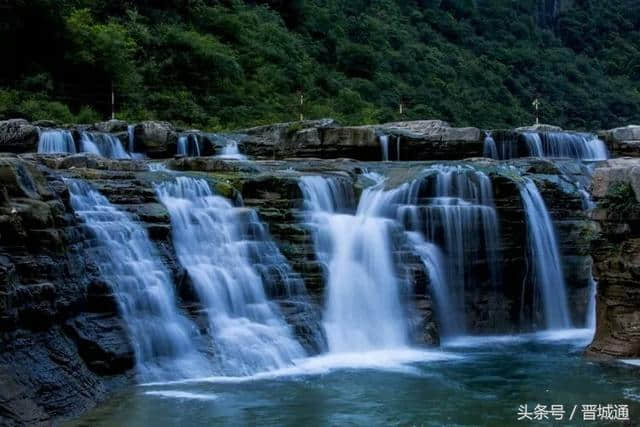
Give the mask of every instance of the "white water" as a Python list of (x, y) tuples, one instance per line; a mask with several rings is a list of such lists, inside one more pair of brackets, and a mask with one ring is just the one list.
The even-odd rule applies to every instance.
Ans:
[(106, 198), (82, 181), (69, 180), (70, 201), (76, 215), (82, 219), (92, 234), (90, 250), (103, 278), (112, 288), (131, 339), (136, 357), (138, 372), (143, 380), (192, 377), (209, 373), (204, 360), (197, 354), (193, 338), (197, 333), (195, 326), (178, 311), (169, 272), (159, 260), (159, 254), (143, 228), (111, 204)]
[(194, 157), (199, 157), (201, 154), (200, 143), (198, 135), (194, 134), (180, 135), (177, 142), (177, 154), (180, 155)]
[(484, 140), (483, 156), (488, 158), (499, 159), (499, 157), (496, 143), (491, 134), (487, 133)]
[[(210, 332), (215, 352), (215, 371), (220, 375), (242, 376), (289, 366), (296, 360), (305, 356), (304, 350), (293, 337), (278, 308), (266, 298), (265, 286), (261, 273), (282, 273), (287, 276), (291, 275), (290, 269), (275, 245), (268, 237), (254, 211), (246, 208), (236, 208), (225, 198), (213, 194), (205, 180), (178, 176), (175, 180), (157, 185), (158, 196), (170, 213), (175, 250), (181, 265), (185, 268), (208, 317)], [(283, 291), (288, 294), (300, 293), (301, 282), (281, 277)]]
[(76, 153), (76, 149), (73, 137), (71, 132), (62, 130), (47, 130), (45, 131), (41, 131), (39, 135), (39, 139), (37, 151), (39, 153)]
[(135, 138), (134, 133), (135, 125), (128, 125), (127, 127), (128, 143), (128, 147), (129, 153), (134, 153), (135, 151), (135, 144), (134, 142)]
[(222, 153), (216, 157), (223, 159), (236, 160), (246, 160), (246, 156), (245, 156), (240, 153), (237, 141), (229, 138), (225, 138), (226, 143), (222, 150)]
[(388, 161), (389, 159), (389, 136), (387, 135), (381, 135), (382, 136), (379, 136), (380, 147), (381, 145), (382, 159), (384, 161)]
[[(99, 133), (81, 132), (80, 137), (79, 152), (83, 152), (95, 154), (106, 158), (119, 159), (128, 159), (130, 156), (123, 147), (121, 142), (116, 136), (106, 133)], [(71, 132), (60, 130), (48, 130), (40, 133), (38, 148), (38, 153), (66, 153), (73, 154), (77, 152), (74, 140)]]
[(399, 278), (394, 266), (392, 232), (397, 225), (393, 220), (380, 216), (383, 189), (380, 184), (364, 190), (355, 215), (344, 213), (353, 207), (349, 205), (353, 197), (351, 188), (339, 179), (325, 178), (317, 176), (301, 177), (300, 186), (303, 193), (309, 222), (314, 230), (317, 257), (326, 265), (326, 299), (323, 323), (327, 337), (328, 346), (331, 353), (363, 352), (386, 349), (403, 348), (408, 345), (408, 329), (405, 310), (401, 297), (404, 284)]
[[(435, 165), (425, 170), (423, 176), (410, 184), (399, 187), (395, 202), (389, 204), (396, 210), (392, 214), (407, 230), (419, 233), (421, 238), (410, 236), (416, 250), (427, 267), (431, 278), (433, 295), (436, 300), (437, 311), (441, 326), (441, 335), (446, 336), (463, 334), (465, 330), (465, 289), (472, 289), (487, 280), (496, 290), (500, 283), (499, 267), (497, 263), (497, 250), (499, 239), (497, 214), (494, 205), (490, 179), (487, 175), (470, 167), (449, 165)], [(440, 248), (441, 256), (434, 247), (434, 243)]]
[(528, 232), (528, 241), (530, 254), (529, 259), (533, 265), (534, 279), (535, 286), (542, 298), (546, 329), (566, 329), (571, 327), (566, 292), (566, 287), (561, 264), (561, 259), (556, 240), (555, 230), (546, 206), (534, 182), (527, 178), (525, 182), (520, 188), (520, 192), (525, 210)]

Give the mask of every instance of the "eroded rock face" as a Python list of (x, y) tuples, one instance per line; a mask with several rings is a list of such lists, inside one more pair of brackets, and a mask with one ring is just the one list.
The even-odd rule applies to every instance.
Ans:
[(17, 153), (32, 152), (36, 152), (39, 137), (38, 128), (30, 124), (25, 119), (10, 119), (12, 120), (0, 121), (0, 152), (6, 152)]
[(103, 122), (94, 123), (90, 128), (90, 130), (94, 130), (99, 132), (112, 133), (126, 132), (128, 128), (128, 124), (126, 121), (113, 119)]
[(636, 125), (629, 125), (629, 126), (617, 128), (599, 132), (599, 136), (603, 138), (607, 143), (611, 152), (617, 156), (629, 156), (640, 157), (640, 126)]
[(134, 136), (137, 150), (143, 152), (152, 158), (169, 158), (176, 154), (178, 134), (172, 125), (168, 122), (146, 121), (136, 125), (134, 129)]
[(587, 351), (587, 355), (603, 357), (632, 358), (640, 357), (640, 159), (611, 159), (595, 171), (593, 185), (594, 197), (598, 204), (593, 216), (601, 228), (593, 246), (594, 272), (598, 283), (596, 336)]
[(95, 265), (84, 256), (83, 248), (87, 241), (84, 229), (78, 224), (68, 208), (68, 195), (65, 184), (57, 177), (42, 170), (38, 164), (13, 157), (0, 157), (0, 181), (2, 188), (0, 199), (0, 332), (0, 415), (3, 425), (49, 425), (54, 418), (82, 413), (105, 397), (110, 387), (103, 375), (122, 375), (133, 367), (133, 356), (124, 328), (118, 319), (109, 289), (93, 291), (93, 298), (102, 299), (100, 315), (94, 315), (87, 291), (97, 272)]

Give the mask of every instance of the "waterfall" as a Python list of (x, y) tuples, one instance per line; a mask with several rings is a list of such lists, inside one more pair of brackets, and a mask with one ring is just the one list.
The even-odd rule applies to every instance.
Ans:
[[(605, 143), (594, 134), (573, 132), (525, 132), (520, 135), (520, 140), (525, 145), (519, 150), (518, 138), (508, 138), (497, 143), (489, 135), (485, 138), (484, 147), (484, 156), (496, 159), (509, 159), (521, 156), (526, 156), (546, 158), (572, 158), (587, 161), (599, 161), (608, 159), (608, 153)], [(496, 144), (496, 150), (492, 149), (492, 144)]]
[(222, 150), (222, 153), (216, 157), (223, 159), (238, 160), (246, 160), (246, 156), (242, 155), (239, 150), (238, 144), (236, 140), (229, 138), (225, 138), (225, 145)]
[(194, 134), (188, 134), (179, 136), (177, 144), (177, 154), (190, 157), (199, 157), (201, 154), (201, 150), (200, 143), (198, 135)]
[(224, 375), (247, 375), (291, 365), (295, 359), (304, 357), (305, 353), (301, 346), (294, 338), (279, 309), (267, 299), (263, 277), (282, 273), (280, 293), (293, 294), (304, 292), (301, 280), (289, 280), (291, 270), (273, 242), (268, 237), (255, 212), (251, 209), (234, 207), (227, 199), (213, 194), (206, 180), (178, 176), (174, 181), (162, 183), (157, 186), (158, 196), (170, 213), (174, 246), (180, 263), (184, 267), (195, 290), (207, 314), (215, 352), (218, 373)]
[[(487, 175), (468, 166), (436, 165), (424, 170), (424, 176), (405, 187), (404, 192), (398, 203), (396, 215), (407, 230), (421, 233), (427, 241), (436, 244), (441, 248), (443, 255), (441, 263), (448, 286), (446, 291), (434, 295), (439, 308), (439, 315), (444, 336), (458, 335), (465, 332), (465, 289), (473, 289), (486, 280), (494, 290), (499, 287), (500, 277), (497, 256), (499, 237), (498, 219), (493, 200), (491, 181)], [(425, 254), (424, 244), (419, 244), (416, 249), (421, 255)]]
[(530, 261), (533, 265), (534, 277), (534, 283), (541, 295), (543, 301), (546, 329), (565, 329), (571, 326), (567, 302), (565, 282), (561, 264), (561, 259), (556, 240), (554, 227), (545, 204), (534, 182), (527, 178), (520, 188), (520, 192), (524, 206), (527, 223)]
[[(129, 154), (125, 151), (120, 140), (116, 136), (106, 133), (98, 133), (80, 132), (79, 152), (83, 152), (95, 154), (103, 157), (115, 159), (126, 159), (130, 158)], [(77, 152), (74, 140), (71, 132), (59, 130), (49, 130), (40, 133), (38, 148), (38, 153), (64, 153), (73, 154)]]
[(48, 130), (40, 132), (37, 153), (76, 153), (75, 143), (71, 132), (63, 130)]
[(491, 133), (487, 132), (485, 136), (484, 141), (483, 156), (487, 158), (499, 159), (499, 157), (496, 143), (491, 134)]
[(401, 160), (401, 136), (398, 135), (396, 138), (396, 160), (399, 161)]
[(387, 135), (380, 135), (382, 136), (379, 136), (380, 147), (381, 145), (382, 159), (384, 161), (389, 161), (389, 136)]
[(159, 253), (151, 242), (145, 230), (127, 215), (109, 203), (107, 199), (83, 181), (67, 180), (71, 204), (77, 216), (82, 219), (92, 236), (89, 250), (97, 264), (101, 275), (112, 288), (131, 340), (135, 353), (138, 371), (142, 378), (148, 380), (196, 376), (205, 373), (204, 360), (196, 353), (193, 337), (197, 332), (195, 326), (178, 311), (169, 272), (159, 260)]
[(85, 152), (96, 154), (103, 157), (113, 159), (127, 159), (131, 158), (124, 148), (120, 139), (113, 135), (108, 133), (94, 132), (81, 132), (81, 143), (82, 151)]
[(134, 141), (135, 135), (134, 133), (135, 125), (128, 125), (127, 127), (128, 145), (128, 149), (129, 153), (134, 153), (135, 151), (135, 145)]
[(404, 283), (399, 278), (394, 266), (392, 232), (398, 226), (396, 222), (378, 215), (385, 200), (381, 184), (365, 189), (358, 205), (356, 215), (344, 213), (353, 209), (351, 204), (353, 197), (352, 189), (340, 178), (326, 178), (315, 176), (305, 176), (300, 179), (300, 187), (304, 197), (307, 214), (307, 220), (314, 231), (317, 257), (326, 265), (327, 282), (325, 311), (323, 322), (330, 352), (353, 352), (400, 348), (408, 346), (408, 328), (401, 296)]
[(548, 133), (542, 133), (540, 137), (541, 139), (542, 152), (544, 157), (566, 157), (592, 161), (608, 159), (608, 153), (604, 142), (592, 134), (563, 132), (550, 132)]

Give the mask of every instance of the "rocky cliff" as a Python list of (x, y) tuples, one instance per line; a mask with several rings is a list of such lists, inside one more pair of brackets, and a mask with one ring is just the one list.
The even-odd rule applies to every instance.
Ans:
[(597, 326), (596, 335), (587, 352), (591, 356), (626, 358), (640, 358), (640, 159), (622, 158), (608, 161), (595, 171), (593, 183), (593, 195), (598, 205), (592, 216), (599, 223), (599, 233), (593, 244), (594, 273), (598, 283), (597, 308)]

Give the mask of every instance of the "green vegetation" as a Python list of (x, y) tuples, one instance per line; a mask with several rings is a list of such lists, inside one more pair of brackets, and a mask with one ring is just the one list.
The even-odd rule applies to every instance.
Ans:
[(640, 204), (636, 199), (635, 193), (630, 183), (626, 182), (617, 182), (610, 187), (603, 201), (603, 206), (609, 210), (612, 214), (624, 216), (628, 215), (637, 210), (640, 209)]
[(115, 89), (117, 117), (129, 120), (162, 119), (193, 127), (212, 129), (243, 127), (278, 121), (295, 121), (300, 113), (299, 93), (304, 93), (305, 118), (333, 117), (348, 125), (404, 119), (440, 118), (461, 126), (510, 127), (534, 122), (532, 102), (537, 95), (542, 101), (542, 120), (570, 128), (589, 129), (613, 127), (640, 120), (640, 7), (638, 0), (480, 0), (161, 0), (18, 0), (0, 5), (0, 38), (4, 59), (0, 72), (0, 118), (54, 119), (62, 122), (89, 121), (110, 116), (111, 86)]

